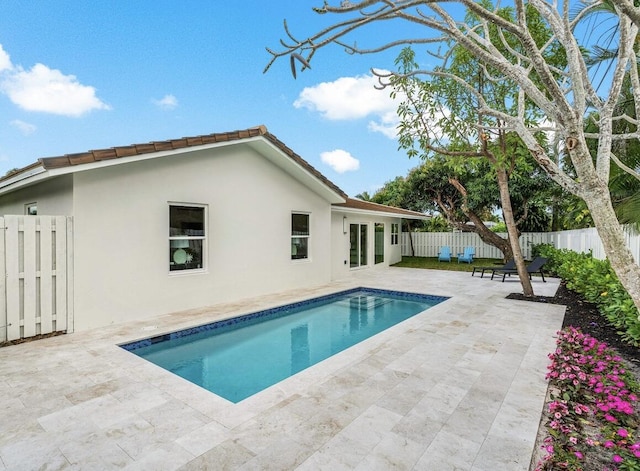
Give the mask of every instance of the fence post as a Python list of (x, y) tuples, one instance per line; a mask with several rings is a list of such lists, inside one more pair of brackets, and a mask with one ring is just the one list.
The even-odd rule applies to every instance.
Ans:
[(67, 322), (67, 333), (71, 333), (74, 332), (74, 249), (73, 226), (73, 217), (64, 217), (66, 230), (66, 244), (67, 272), (66, 276), (67, 296), (67, 308), (66, 312)]
[(7, 323), (7, 341), (15, 340), (21, 338), (20, 317), (20, 285), (19, 256), (20, 252), (19, 239), (19, 216), (5, 216), (5, 246), (11, 250), (5, 250), (6, 284), (6, 301)]
[(5, 236), (5, 219), (0, 216), (0, 342), (7, 341), (8, 337), (7, 300), (7, 295), (6, 284), (7, 276), (6, 259), (5, 255), (6, 251)]

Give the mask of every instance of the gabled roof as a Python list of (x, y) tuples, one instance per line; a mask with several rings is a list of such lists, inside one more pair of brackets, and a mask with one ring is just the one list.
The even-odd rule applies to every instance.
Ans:
[(400, 208), (384, 205), (358, 199), (348, 198), (345, 203), (336, 203), (331, 206), (336, 210), (349, 212), (370, 213), (374, 213), (378, 214), (383, 213), (389, 216), (401, 217), (405, 219), (417, 219), (424, 220), (431, 217), (425, 214)]
[[(236, 141), (255, 141), (263, 138), (274, 147), (289, 158), (292, 163), (296, 164), (300, 168), (293, 170), (290, 165), (289, 171), (302, 178), (304, 172), (319, 182), (335, 195), (332, 202), (345, 200), (348, 196), (338, 187), (266, 129), (263, 124), (249, 129), (203, 135), (163, 141), (155, 141), (146, 143), (92, 150), (84, 152), (51, 157), (41, 158), (35, 163), (0, 178), (0, 192), (11, 191), (9, 187), (16, 184), (25, 180), (35, 180), (35, 176), (47, 172), (52, 176), (86, 169), (101, 163), (106, 164), (119, 164), (138, 158), (146, 156), (151, 158), (153, 154), (166, 155), (175, 151), (182, 151), (202, 146), (209, 146), (222, 145)], [(262, 146), (259, 150), (266, 153), (273, 160), (278, 158)], [(254, 148), (260, 147), (254, 142)]]
[(335, 209), (354, 212), (384, 214), (412, 219), (427, 219), (425, 215), (416, 212), (350, 198), (337, 186), (275, 136), (269, 132), (263, 124), (249, 129), (168, 140), (114, 147), (83, 152), (43, 158), (34, 163), (0, 178), (0, 194), (60, 175), (93, 168), (104, 165), (115, 165), (143, 158), (151, 158), (183, 152), (200, 147), (214, 147), (242, 141), (247, 143), (260, 153), (295, 177), (318, 190), (332, 203)]

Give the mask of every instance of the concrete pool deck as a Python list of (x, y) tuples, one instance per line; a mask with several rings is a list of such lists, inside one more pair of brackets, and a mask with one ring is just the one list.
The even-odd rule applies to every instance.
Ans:
[[(0, 470), (68, 469), (187, 470), (320, 470), (445, 470), (504, 471), (528, 470), (545, 398), (547, 355), (555, 349), (555, 334), (561, 327), (565, 307), (504, 299), (508, 293), (522, 291), (516, 279), (503, 283), (460, 272), (393, 268), (361, 271), (348, 281), (336, 282), (311, 290), (299, 290), (174, 314), (0, 348)], [(116, 346), (118, 344), (357, 286), (400, 290), (452, 297), (434, 307), (235, 405)], [(534, 277), (533, 285), (537, 295), (554, 295), (559, 283), (556, 278), (544, 283)]]

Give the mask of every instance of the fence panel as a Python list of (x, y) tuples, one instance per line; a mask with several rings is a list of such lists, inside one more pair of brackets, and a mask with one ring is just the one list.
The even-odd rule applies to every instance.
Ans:
[(3, 298), (0, 302), (0, 341), (10, 341), (58, 331), (68, 331), (72, 325), (68, 321), (72, 304), (69, 297), (70, 289), (69, 285), (72, 281), (72, 264), (69, 232), (71, 228), (71, 218), (60, 216), (4, 216), (0, 221), (0, 268), (3, 274), (0, 289)]
[[(415, 249), (415, 256), (426, 257), (436, 257), (441, 246), (446, 245), (450, 246), (454, 254), (462, 251), (465, 246), (471, 246), (475, 247), (477, 258), (502, 258), (502, 254), (498, 249), (483, 242), (477, 234), (453, 232), (441, 233), (415, 232), (410, 233), (402, 232), (401, 237), (402, 256), (411, 256), (410, 239)], [(523, 255), (527, 259), (532, 259), (532, 249), (534, 245), (546, 243), (551, 244), (555, 247), (560, 249), (564, 248), (578, 252), (592, 252), (594, 258), (605, 259), (606, 255), (600, 238), (595, 228), (582, 229), (543, 233), (524, 233), (520, 236), (519, 240)], [(628, 246), (638, 264), (640, 260), (640, 235), (634, 234), (630, 231), (626, 231), (625, 236)], [(505, 239), (507, 234), (498, 234)]]
[[(501, 251), (494, 246), (484, 243), (478, 234), (467, 232), (448, 232), (444, 233), (414, 232), (410, 233), (402, 232), (402, 256), (411, 256), (411, 242), (413, 242), (414, 252), (414, 256), (425, 257), (436, 257), (441, 247), (447, 245), (451, 248), (453, 255), (464, 251), (464, 247), (471, 246), (475, 248), (475, 258), (489, 258), (502, 259), (503, 255)], [(531, 259), (533, 245), (543, 243), (553, 243), (553, 233), (523, 233), (519, 240), (523, 255), (527, 259)], [(499, 234), (501, 237), (506, 238), (506, 234)]]

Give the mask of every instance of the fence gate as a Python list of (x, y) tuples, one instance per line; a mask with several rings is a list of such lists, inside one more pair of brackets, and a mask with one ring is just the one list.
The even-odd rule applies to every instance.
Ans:
[(0, 307), (0, 343), (55, 332), (73, 332), (73, 273), (72, 218), (64, 216), (8, 216), (0, 217)]

